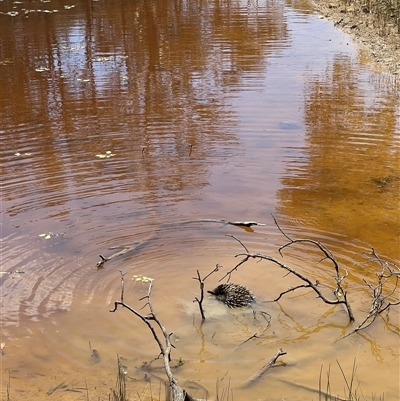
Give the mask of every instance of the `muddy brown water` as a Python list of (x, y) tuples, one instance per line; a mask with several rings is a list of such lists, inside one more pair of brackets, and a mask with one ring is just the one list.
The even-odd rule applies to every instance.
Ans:
[[(126, 272), (125, 300), (138, 309), (149, 285), (132, 279), (133, 275), (153, 277), (152, 303), (168, 331), (174, 331), (172, 358), (186, 362), (175, 371), (180, 384), (215, 400), (217, 379), (221, 388), (231, 388), (235, 400), (316, 400), (321, 368), (324, 389), (329, 369), (331, 394), (345, 396), (345, 384), (337, 360), (349, 379), (356, 358), (358, 394), (384, 396), (385, 400), (399, 400), (399, 310), (395, 306), (364, 332), (336, 341), (351, 329), (343, 309), (324, 304), (308, 291), (288, 293), (279, 303), (265, 303), (299, 282), (267, 262), (250, 261), (233, 274), (232, 281), (249, 286), (257, 297), (256, 309), (271, 314), (270, 327), (261, 315), (253, 316), (252, 310), (231, 310), (210, 298), (205, 299), (206, 322), (202, 325), (194, 297), (199, 296), (196, 269), (204, 276), (219, 262), (224, 270), (205, 281), (210, 288), (237, 262), (235, 255), (244, 249), (229, 234), (238, 237), (250, 250), (279, 258), (278, 247), (286, 242), (270, 215), (275, 216), (285, 233), (294, 238), (309, 238), (327, 245), (349, 276), (345, 280), (358, 324), (368, 313), (371, 297), (363, 279), (373, 284), (377, 266), (360, 263), (371, 245), (385, 259), (399, 264), (399, 172), (400, 102), (394, 77), (373, 72), (349, 37), (318, 17), (308, 2), (272, 1), (261, 2), (95, 1), (51, 2), (0, 2), (1, 58), (0, 62), (2, 215), (1, 284), (1, 398), (14, 400), (106, 400), (115, 381), (117, 353), (126, 367), (129, 397), (133, 400), (161, 394), (158, 378), (165, 379), (162, 370), (152, 369), (150, 385), (140, 367), (158, 355), (157, 347), (146, 327), (127, 311), (109, 312), (120, 293), (119, 268)], [(283, 261), (310, 277), (332, 286), (333, 268), (313, 248), (299, 244), (286, 250)], [(245, 390), (241, 385), (271, 359), (280, 347), (286, 352), (281, 364)], [(194, 221), (204, 219), (253, 220), (267, 224), (246, 229), (214, 222)], [(124, 245), (135, 245), (131, 251), (109, 261), (98, 272), (99, 253), (109, 257)], [(391, 298), (398, 301), (398, 289)]]

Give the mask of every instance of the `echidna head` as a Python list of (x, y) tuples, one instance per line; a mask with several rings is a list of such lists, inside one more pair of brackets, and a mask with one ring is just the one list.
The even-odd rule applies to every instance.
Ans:
[(226, 294), (226, 284), (219, 284), (215, 289), (207, 291), (209, 293), (216, 296)]

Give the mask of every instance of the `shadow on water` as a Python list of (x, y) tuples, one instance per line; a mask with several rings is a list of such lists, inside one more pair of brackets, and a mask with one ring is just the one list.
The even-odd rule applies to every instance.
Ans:
[[(168, 330), (175, 332), (173, 358), (186, 362), (175, 372), (182, 384), (215, 395), (215, 381), (229, 378), (235, 399), (316, 399), (308, 388), (317, 388), (320, 369), (337, 359), (348, 373), (356, 356), (359, 363), (358, 375), (365, 393), (385, 393), (389, 400), (398, 389), (398, 311), (394, 308), (366, 331), (335, 343), (349, 328), (345, 314), (339, 308), (327, 307), (308, 292), (294, 293), (278, 303), (265, 303), (299, 282), (264, 262), (251, 261), (234, 273), (232, 280), (248, 286), (257, 297), (257, 307), (271, 314), (271, 327), (247, 310), (232, 310), (210, 298), (205, 298), (206, 322), (201, 326), (198, 308), (192, 301), (199, 291), (195, 270), (205, 275), (219, 262), (223, 267), (221, 275), (206, 282), (209, 290), (235, 264), (242, 245), (227, 235), (236, 236), (251, 250), (280, 257), (276, 250), (286, 241), (270, 219), (272, 212), (289, 235), (323, 241), (349, 272), (347, 282), (358, 317), (369, 310), (363, 279), (373, 279), (374, 273), (362, 269), (354, 256), (369, 251), (368, 243), (390, 260), (399, 260), (399, 98), (394, 91), (380, 85), (381, 78), (357, 61), (357, 53), (349, 38), (315, 15), (311, 5), (303, 1), (226, 2), (132, 1), (83, 1), (76, 4), (55, 0), (46, 3), (0, 1), (0, 89), (2, 204), (1, 331), (2, 384), (11, 379), (11, 401), (52, 398), (68, 401), (92, 399), (107, 399), (108, 389), (115, 384), (115, 356), (120, 354), (132, 400), (150, 389), (143, 366), (159, 353), (146, 328), (125, 311), (108, 313), (120, 293), (119, 268), (127, 273), (126, 300), (139, 308), (148, 288), (137, 276), (154, 278), (153, 304)], [(321, 281), (332, 280), (332, 270), (313, 249), (298, 246), (284, 254), (285, 262)], [(287, 353), (283, 365), (248, 389), (241, 385), (282, 347)], [(258, 221), (267, 224), (245, 229), (210, 220)], [(109, 256), (122, 249), (129, 249), (97, 270), (98, 254)], [(343, 381), (340, 371), (331, 373), (333, 390), (342, 393)], [(151, 372), (155, 383), (164, 374)], [(373, 370), (375, 382), (365, 382)], [(3, 400), (7, 395), (5, 386), (1, 387)]]

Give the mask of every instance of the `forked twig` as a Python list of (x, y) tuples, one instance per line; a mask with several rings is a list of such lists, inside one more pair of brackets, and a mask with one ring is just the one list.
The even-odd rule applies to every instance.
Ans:
[(202, 279), (200, 275), (199, 270), (197, 270), (197, 277), (192, 278), (198, 281), (199, 281), (201, 295), (200, 293), (200, 299), (196, 296), (193, 302), (197, 302), (199, 306), (200, 311), (202, 318), (203, 322), (205, 320), (205, 316), (202, 304), (204, 299), (204, 281), (210, 276), (214, 273), (220, 270), (223, 267), (219, 264), (217, 264), (215, 268), (208, 274)]
[[(370, 284), (364, 278), (363, 280), (372, 293), (372, 301), (370, 309), (364, 320), (353, 330), (340, 338), (342, 339), (351, 335), (372, 325), (378, 316), (384, 312), (389, 310), (390, 307), (400, 305), (400, 300), (394, 301), (389, 300), (395, 293), (398, 289), (399, 277), (399, 269), (394, 265), (391, 266), (388, 262), (382, 260), (372, 247), (371, 253), (372, 257), (368, 257), (368, 261), (377, 262), (381, 268), (380, 272), (376, 273), (377, 281), (375, 285)], [(393, 287), (386, 295), (384, 294), (385, 286), (390, 280), (394, 280)]]
[(236, 240), (244, 248), (245, 252), (236, 255), (235, 257), (242, 257), (241, 261), (235, 265), (232, 269), (228, 271), (220, 281), (227, 277), (230, 279), (232, 273), (238, 269), (241, 265), (245, 263), (250, 259), (266, 260), (271, 262), (286, 270), (290, 274), (295, 276), (306, 283), (289, 289), (281, 293), (275, 300), (276, 302), (285, 294), (301, 288), (311, 288), (317, 295), (317, 297), (322, 299), (326, 303), (332, 305), (344, 305), (351, 323), (355, 320), (350, 304), (347, 297), (347, 293), (341, 284), (346, 276), (347, 277), (347, 272), (343, 275), (341, 275), (338, 263), (328, 249), (326, 248), (319, 242), (307, 239), (298, 239), (294, 240), (287, 235), (281, 228), (273, 215), (273, 218), (279, 230), (289, 241), (289, 242), (279, 248), (279, 252), (282, 256), (282, 250), (287, 247), (297, 243), (310, 243), (317, 247), (324, 255), (323, 259), (327, 259), (331, 261), (335, 270), (335, 279), (336, 285), (333, 291), (336, 297), (335, 299), (329, 299), (324, 295), (320, 289), (320, 285), (319, 281), (313, 281), (301, 273), (271, 256), (258, 253), (251, 253), (245, 245), (236, 237), (232, 235), (227, 235)]
[[(125, 273), (119, 270), (121, 278), (121, 293), (120, 300), (114, 302), (114, 309), (110, 310), (110, 312), (116, 312), (119, 306), (127, 309), (142, 320), (147, 325), (159, 347), (161, 356), (163, 357), (164, 367), (172, 392), (172, 401), (197, 401), (192, 397), (182, 388), (178, 385), (176, 380), (172, 373), (170, 364), (171, 358), (171, 351), (173, 346), (171, 342), (171, 337), (174, 332), (168, 333), (161, 321), (156, 314), (151, 301), (151, 294), (153, 283), (153, 281), (150, 282), (148, 292), (146, 296), (142, 298), (147, 300), (146, 304), (151, 312), (145, 316), (124, 302), (124, 279)], [(164, 338), (163, 342), (155, 331), (156, 326), (160, 329)], [(154, 327), (151, 322), (156, 322)]]

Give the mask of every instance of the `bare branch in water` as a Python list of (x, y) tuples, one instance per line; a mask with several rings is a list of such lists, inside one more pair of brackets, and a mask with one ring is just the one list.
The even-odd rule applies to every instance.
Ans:
[(285, 353), (280, 347), (277, 352), (266, 365), (263, 366), (258, 372), (253, 375), (244, 383), (242, 387), (245, 388), (249, 387), (262, 377), (266, 372), (272, 368), (277, 366), (276, 363), (277, 359), (281, 356), (286, 355), (286, 351)]
[[(377, 278), (377, 282), (373, 285), (369, 283), (365, 279), (363, 280), (372, 293), (372, 300), (369, 312), (363, 321), (353, 330), (340, 338), (340, 340), (351, 335), (372, 325), (376, 318), (384, 312), (389, 311), (390, 307), (400, 305), (400, 300), (390, 300), (398, 289), (400, 271), (398, 267), (386, 261), (383, 261), (372, 247), (371, 253), (367, 258), (367, 262), (376, 262), (380, 267), (380, 271), (375, 274)], [(385, 295), (385, 290), (391, 281), (393, 287), (389, 289)]]
[(205, 320), (205, 316), (202, 304), (204, 299), (204, 281), (210, 276), (214, 273), (220, 270), (223, 267), (219, 264), (217, 264), (215, 268), (208, 274), (202, 279), (198, 270), (197, 271), (197, 277), (192, 278), (198, 281), (199, 281), (201, 295), (200, 293), (200, 298), (199, 300), (196, 296), (194, 301), (192, 302), (197, 302), (199, 306), (200, 311), (202, 318), (203, 322)]
[(332, 305), (341, 305), (345, 306), (350, 322), (355, 320), (352, 309), (347, 297), (347, 293), (342, 285), (343, 280), (347, 277), (348, 273), (341, 274), (339, 266), (336, 260), (329, 250), (319, 242), (308, 239), (293, 239), (286, 234), (279, 225), (274, 216), (273, 217), (275, 222), (280, 232), (290, 241), (279, 248), (279, 252), (282, 256), (282, 250), (287, 247), (299, 243), (308, 243), (316, 247), (322, 252), (324, 256), (323, 260), (327, 259), (327, 260), (331, 261), (335, 270), (335, 287), (332, 291), (336, 298), (332, 299), (327, 298), (320, 289), (321, 287), (319, 281), (313, 281), (301, 273), (271, 256), (258, 253), (251, 253), (245, 245), (236, 236), (228, 235), (235, 239), (245, 249), (244, 253), (237, 254), (236, 257), (242, 257), (241, 261), (225, 274), (225, 275), (220, 281), (227, 277), (230, 279), (232, 273), (238, 269), (239, 267), (250, 259), (266, 260), (275, 264), (306, 283), (289, 289), (281, 293), (274, 301), (278, 301), (283, 295), (301, 288), (310, 288), (316, 293), (318, 298), (322, 299), (326, 303)]
[[(120, 300), (114, 302), (114, 309), (110, 310), (110, 312), (116, 312), (119, 306), (127, 309), (135, 315), (145, 323), (151, 332), (160, 350), (160, 355), (163, 359), (165, 372), (167, 376), (171, 389), (172, 395), (172, 401), (203, 401), (201, 400), (197, 400), (192, 397), (182, 388), (177, 384), (177, 380), (172, 373), (170, 364), (171, 360), (171, 351), (173, 346), (171, 340), (172, 332), (168, 333), (161, 321), (156, 314), (152, 303), (151, 296), (153, 281), (150, 282), (147, 295), (141, 299), (147, 299), (146, 305), (149, 307), (149, 312), (146, 316), (124, 302), (124, 279), (125, 273), (119, 270), (121, 278), (121, 291)], [(162, 333), (163, 339), (157, 334), (156, 330), (157, 326)], [(152, 322), (154, 322), (154, 327), (152, 323)]]

